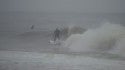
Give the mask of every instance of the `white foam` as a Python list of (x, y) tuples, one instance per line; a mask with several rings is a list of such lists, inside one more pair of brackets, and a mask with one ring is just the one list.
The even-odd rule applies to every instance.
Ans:
[(107, 51), (112, 48), (117, 40), (122, 37), (125, 37), (125, 27), (121, 26), (122, 25), (114, 24), (107, 23), (98, 28), (91, 30), (86, 31), (84, 34), (74, 35), (70, 36), (65, 42), (65, 47), (66, 45), (69, 49), (69, 51), (76, 52), (89, 52), (87, 51), (91, 52), (96, 51), (94, 52), (101, 51)]
[(120, 39), (116, 41), (115, 45), (111, 51), (108, 52), (110, 53), (117, 54), (125, 57), (125, 38), (120, 38)]

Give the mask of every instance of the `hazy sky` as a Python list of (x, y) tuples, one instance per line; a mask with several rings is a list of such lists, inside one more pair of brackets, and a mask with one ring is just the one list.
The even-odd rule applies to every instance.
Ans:
[(35, 12), (33, 11), (42, 12), (107, 12), (109, 13), (112, 12), (110, 13), (115, 12), (119, 13), (123, 12), (121, 13), (125, 12), (125, 0), (0, 0), (0, 11), (31, 11)]

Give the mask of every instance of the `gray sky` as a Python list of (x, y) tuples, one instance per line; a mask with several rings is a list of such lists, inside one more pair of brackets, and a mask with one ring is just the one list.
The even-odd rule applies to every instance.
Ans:
[(0, 11), (30, 11), (35, 12), (33, 11), (40, 12), (86, 12), (84, 13), (89, 12), (95, 12), (110, 13), (110, 12), (113, 13), (121, 13), (125, 12), (125, 0), (0, 0)]

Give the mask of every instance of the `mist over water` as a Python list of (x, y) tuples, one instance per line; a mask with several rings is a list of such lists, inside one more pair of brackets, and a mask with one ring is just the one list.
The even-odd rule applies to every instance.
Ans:
[[(0, 70), (125, 70), (125, 0), (0, 0)], [(55, 34), (55, 29), (59, 28), (59, 38), (58, 35), (58, 30)]]
[[(69, 46), (65, 46), (65, 48), (70, 48), (70, 50), (74, 52), (91, 51), (98, 51), (96, 50), (102, 51), (111, 49), (113, 47), (108, 47), (114, 45), (114, 42), (117, 42), (114, 39), (118, 38), (117, 33), (119, 34), (123, 33), (124, 35), (124, 25), (125, 19), (124, 21), (125, 15), (125, 14), (121, 13), (122, 14), (118, 13), (40, 13), (18, 12), (8, 12), (4, 13), (0, 13), (1, 17), (0, 15), (0, 33), (2, 46), (7, 46), (6, 47), (12, 46), (12, 48), (14, 48), (19, 45), (15, 44), (16, 41), (19, 44), (21, 44), (20, 47), (23, 46), (23, 47), (27, 46), (31, 47), (30, 49), (34, 46), (38, 49), (42, 48), (41, 45), (46, 46), (48, 46), (48, 42), (51, 38), (51, 36), (47, 38), (45, 37), (43, 40), (42, 34), (45, 34), (41, 32), (46, 32), (44, 33), (48, 34), (47, 32), (51, 31), (53, 32), (56, 27), (63, 28), (67, 27), (71, 28), (75, 26), (80, 27), (86, 30), (85, 33), (81, 34), (74, 34), (67, 39), (66, 39), (65, 43)], [(14, 39), (10, 40), (7, 41), (8, 44), (5, 45), (2, 41), (4, 38), (5, 40), (10, 39), (7, 37), (11, 37), (12, 35)], [(24, 44), (23, 40), (23, 39), (28, 42)], [(116, 44), (122, 47), (123, 45)], [(104, 24), (108, 22), (110, 23), (108, 24)], [(119, 25), (114, 25), (116, 24), (121, 24)], [(120, 40), (118, 40), (118, 44)], [(112, 33), (113, 30), (113, 35)], [(33, 43), (31, 44), (28, 43)], [(50, 48), (49, 46), (48, 49)], [(33, 25), (33, 29), (32, 27)], [(115, 31), (116, 29), (116, 33)], [(26, 34), (26, 38), (25, 36)], [(5, 47), (1, 47), (3, 48)], [(18, 49), (17, 47), (16, 49)], [(33, 35), (30, 35), (31, 34)], [(32, 39), (33, 38), (35, 39)], [(13, 41), (15, 42), (12, 42)], [(43, 43), (40, 43), (41, 42)], [(75, 44), (72, 44), (73, 43)], [(101, 46), (103, 47), (100, 47)], [(113, 52), (114, 54), (114, 51)]]
[(25, 31), (29, 31), (31, 26), (33, 25), (35, 26), (34, 29), (35, 31), (44, 30), (50, 30), (55, 29), (58, 25), (58, 27), (62, 27), (75, 25), (82, 26), (82, 27), (87, 29), (90, 28), (95, 28), (106, 22), (117, 23), (124, 24), (125, 20), (124, 21), (125, 15), (125, 14), (121, 14), (117, 13), (116, 14), (108, 13), (101, 13), (103, 14), (99, 13), (100, 14), (94, 13), (36, 13), (20, 12), (7, 12), (9, 13), (5, 12), (7, 13), (0, 13), (0, 31), (18, 31), (16, 32), (20, 31), (24, 32)]

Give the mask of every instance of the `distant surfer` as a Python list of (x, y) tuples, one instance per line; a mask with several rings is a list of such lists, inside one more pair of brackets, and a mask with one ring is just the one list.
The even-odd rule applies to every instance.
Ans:
[(35, 25), (33, 25), (29, 28), (32, 30), (34, 29)]

